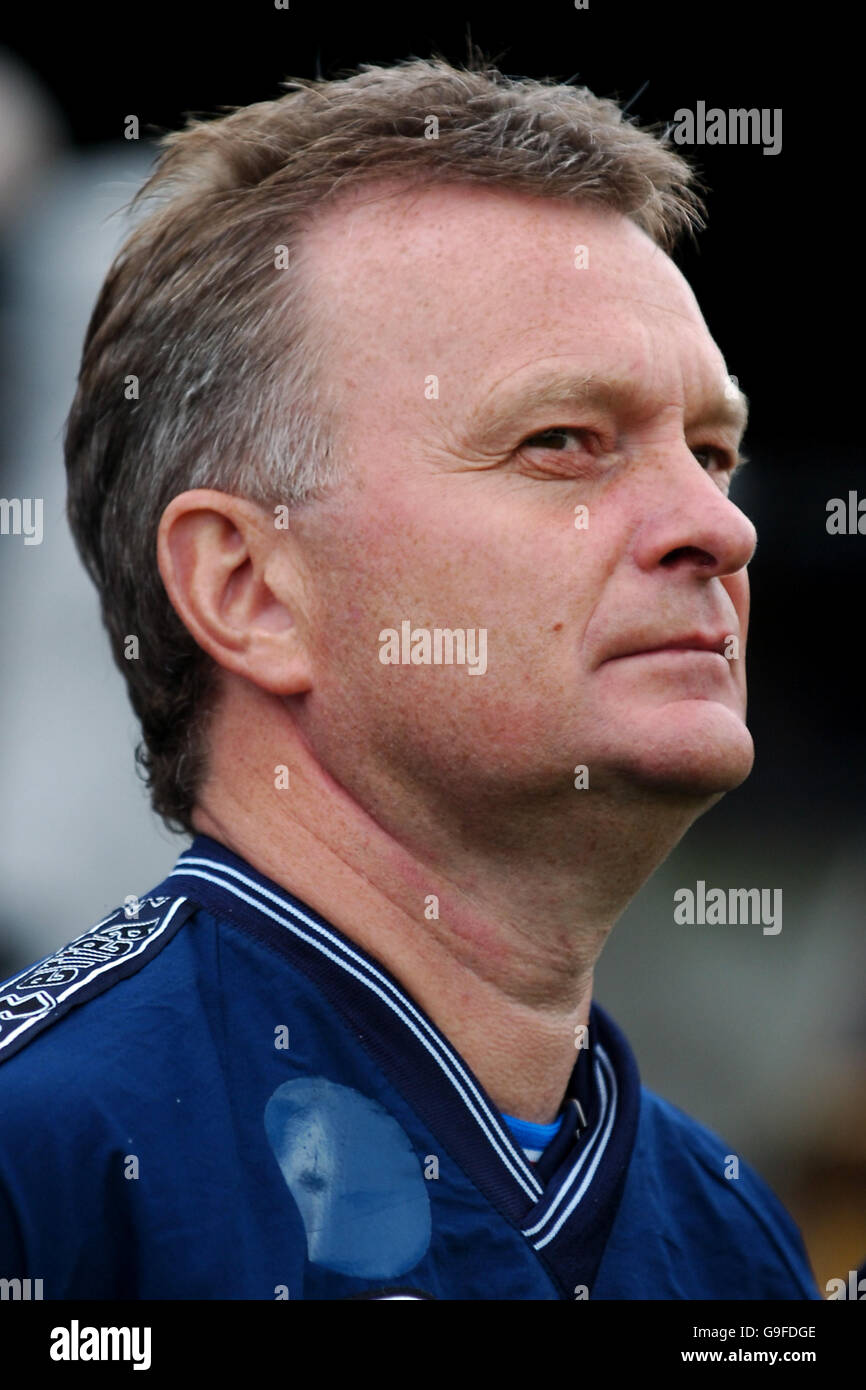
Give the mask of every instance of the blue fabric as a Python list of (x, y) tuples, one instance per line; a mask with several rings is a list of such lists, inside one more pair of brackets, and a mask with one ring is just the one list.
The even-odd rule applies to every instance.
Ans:
[(550, 1124), (544, 1125), (523, 1120), (509, 1115), (503, 1112), (503, 1117), (517, 1142), (525, 1149), (544, 1151), (561, 1130), (564, 1119), (563, 1115)]
[(408, 1289), (411, 1296), (453, 1299), (820, 1299), (797, 1228), (776, 1198), (744, 1161), (730, 1179), (729, 1148), (712, 1133), (642, 1086), (628, 1043), (603, 1008), (591, 1006), (588, 1047), (579, 1050), (556, 1136), (534, 1168), (483, 1088), (444, 1036), (388, 972), (328, 922), (208, 837), (198, 837), (163, 883), (143, 897), (135, 914), (119, 909), (64, 949), (0, 987), (0, 1270), (4, 1278), (41, 1278), (45, 1299), (346, 1299)]

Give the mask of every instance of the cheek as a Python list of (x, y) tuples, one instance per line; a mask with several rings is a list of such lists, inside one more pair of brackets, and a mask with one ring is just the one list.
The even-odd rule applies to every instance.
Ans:
[(739, 619), (741, 639), (745, 639), (748, 631), (750, 608), (750, 591), (748, 575), (745, 571), (726, 579), (725, 585)]
[(562, 678), (573, 689), (573, 663), (598, 576), (593, 535), (575, 528), (571, 509), (533, 508), (530, 499), (488, 486), (479, 478), (460, 476), (420, 480), (410, 487), (367, 487), (329, 520), (324, 556), (317, 581), (316, 639), (321, 660), (360, 680), (379, 682), (383, 668), (378, 659), (380, 631), (410, 622), (414, 628), (486, 629), (488, 653), (487, 674), (470, 679), (477, 712), (493, 699), (493, 685), (513, 716), (526, 718), (533, 689), (549, 688)]

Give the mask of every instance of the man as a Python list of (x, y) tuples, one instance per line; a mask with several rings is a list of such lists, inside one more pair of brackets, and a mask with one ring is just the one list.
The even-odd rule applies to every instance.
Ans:
[(10, 1275), (43, 1279), (45, 1298), (95, 1298), (804, 1299), (819, 1297), (799, 1235), (771, 1191), (713, 1135), (642, 1086), (628, 1042), (592, 997), (593, 969), (612, 923), (697, 816), (749, 775), (753, 753), (745, 715), (744, 652), (754, 528), (729, 498), (746, 407), (667, 248), (700, 217), (683, 160), (589, 92), (433, 61), (364, 70), (172, 135), (146, 191), (158, 198), (109, 273), (91, 323), (66, 441), (71, 521), (141, 722), (154, 809), (196, 838), (164, 882), (5, 986), (0, 1004), (2, 1267)]

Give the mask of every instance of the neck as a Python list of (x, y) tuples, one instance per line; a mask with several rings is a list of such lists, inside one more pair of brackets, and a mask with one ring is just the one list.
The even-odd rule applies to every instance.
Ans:
[[(603, 814), (596, 802), (590, 825), (575, 825), (573, 813), (563, 836), (561, 821), (536, 809), (536, 825), (483, 815), (483, 835), (472, 837), (463, 813), (456, 824), (400, 789), (371, 782), (363, 804), (323, 768), (289, 717), (277, 732), (249, 714), (229, 728), (225, 711), (217, 711), (212, 732), (212, 763), (192, 819), (196, 830), (210, 835), (310, 906), (385, 966), (446, 1035), (502, 1112), (538, 1123), (549, 1123), (557, 1116), (575, 1061), (578, 1029), (588, 1024), (594, 967), (610, 928), (636, 891), (684, 832), (683, 813), (648, 815), (646, 806), (627, 800)], [(288, 790), (274, 790), (274, 746), (291, 770)], [(368, 807), (388, 807), (374, 815)]]

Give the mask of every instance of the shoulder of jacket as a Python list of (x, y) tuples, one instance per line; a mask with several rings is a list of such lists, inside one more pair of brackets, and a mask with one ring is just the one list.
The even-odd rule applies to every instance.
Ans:
[(193, 912), (198, 911), (198, 905), (187, 898), (167, 895), (138, 898), (131, 895), (123, 905), (63, 947), (0, 984), (0, 1065), (73, 1010), (140, 970), (163, 949)]

